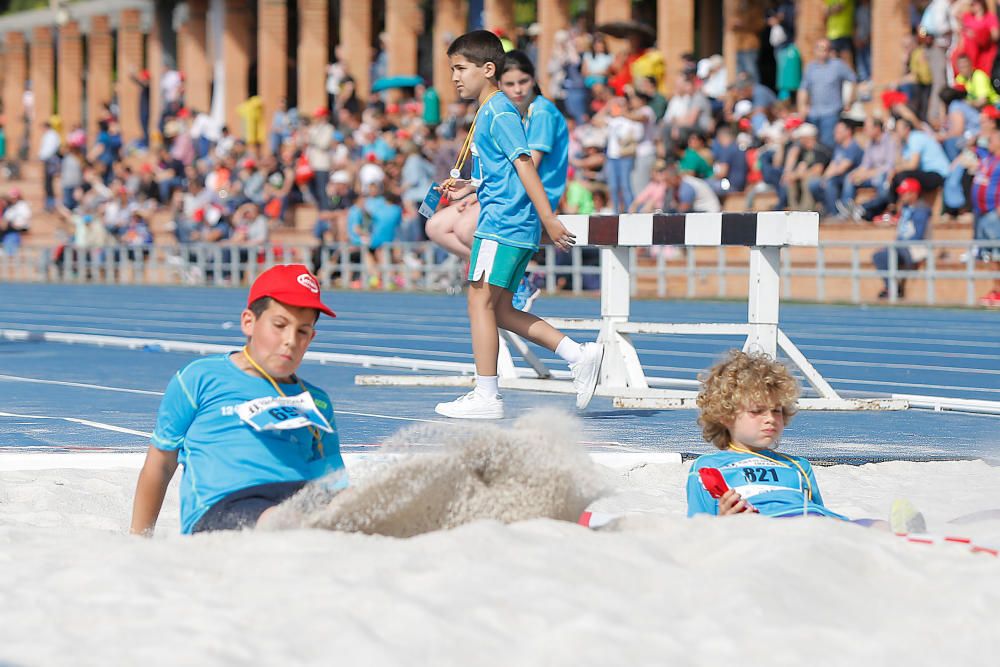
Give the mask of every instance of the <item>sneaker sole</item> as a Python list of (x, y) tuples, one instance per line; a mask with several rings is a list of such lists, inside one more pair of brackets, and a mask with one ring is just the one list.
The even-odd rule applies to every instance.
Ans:
[(483, 414), (450, 414), (446, 411), (442, 410), (438, 407), (435, 408), (435, 413), (453, 419), (487, 420), (500, 419), (504, 419), (504, 413), (501, 411), (498, 415), (497, 413)]
[(599, 383), (602, 364), (605, 351), (603, 344), (600, 347), (600, 355), (598, 359), (594, 380), (590, 385), (585, 393), (577, 395), (577, 408), (581, 410), (585, 409), (591, 401), (596, 391), (597, 384)]

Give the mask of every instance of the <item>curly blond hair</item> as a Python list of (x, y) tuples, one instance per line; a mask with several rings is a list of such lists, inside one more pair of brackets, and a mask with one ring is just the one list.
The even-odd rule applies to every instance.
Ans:
[(699, 421), (704, 439), (720, 449), (726, 449), (730, 444), (731, 436), (724, 422), (732, 422), (740, 411), (753, 406), (768, 406), (781, 405), (786, 424), (796, 412), (795, 403), (800, 393), (799, 384), (785, 365), (762, 353), (747, 353), (734, 349), (729, 351), (726, 358), (698, 376), (703, 386), (697, 398), (697, 404), (700, 409)]

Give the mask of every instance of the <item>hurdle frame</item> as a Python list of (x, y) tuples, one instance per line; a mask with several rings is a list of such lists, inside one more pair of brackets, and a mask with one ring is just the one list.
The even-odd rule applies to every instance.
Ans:
[[(697, 381), (646, 377), (631, 337), (636, 334), (725, 335), (745, 336), (743, 350), (761, 352), (777, 359), (779, 349), (802, 374), (819, 397), (801, 398), (798, 407), (810, 410), (900, 410), (908, 408), (908, 401), (898, 398), (842, 398), (779, 327), (781, 249), (794, 246), (818, 246), (819, 215), (813, 212), (759, 212), (749, 213), (626, 214), (616, 215), (563, 215), (559, 218), (576, 239), (576, 245), (600, 247), (601, 302), (600, 319), (544, 318), (555, 328), (567, 331), (589, 330), (598, 332), (597, 340), (606, 349), (596, 396), (611, 397), (614, 407), (637, 409), (695, 408)], [(746, 323), (667, 323), (630, 321), (632, 272), (629, 252), (632, 247), (664, 245), (689, 247), (729, 245), (749, 247), (748, 317)], [(553, 371), (515, 334), (501, 330), (498, 376), (500, 388), (560, 393), (576, 393), (567, 371)], [(473, 385), (472, 376), (382, 376), (358, 375), (355, 380), (358, 385), (435, 386)], [(526, 370), (515, 365), (512, 349), (530, 366)]]

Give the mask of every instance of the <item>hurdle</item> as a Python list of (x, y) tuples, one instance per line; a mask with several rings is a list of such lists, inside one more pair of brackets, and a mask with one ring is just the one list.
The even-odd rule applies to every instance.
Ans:
[[(908, 409), (908, 400), (894, 397), (851, 398), (840, 396), (779, 327), (780, 259), (782, 248), (819, 245), (819, 215), (814, 212), (755, 212), (743, 213), (631, 214), (607, 215), (561, 215), (560, 220), (576, 237), (576, 245), (600, 247), (601, 302), (599, 319), (545, 318), (552, 326), (565, 331), (589, 330), (598, 332), (598, 341), (606, 349), (596, 396), (611, 397), (614, 407), (636, 409), (695, 409), (698, 381), (646, 377), (632, 341), (632, 335), (647, 334), (745, 336), (744, 351), (763, 352), (777, 359), (779, 349), (802, 374), (818, 396), (799, 400), (800, 409), (842, 411)], [(750, 250), (747, 323), (663, 323), (630, 321), (631, 279), (630, 248), (654, 246), (696, 247), (743, 246)], [(561, 393), (575, 393), (568, 371), (551, 370), (518, 336), (502, 330), (498, 371), (500, 388)], [(359, 385), (431, 386), (472, 386), (474, 377), (358, 375), (354, 381)], [(530, 366), (522, 369), (514, 364), (511, 348)]]

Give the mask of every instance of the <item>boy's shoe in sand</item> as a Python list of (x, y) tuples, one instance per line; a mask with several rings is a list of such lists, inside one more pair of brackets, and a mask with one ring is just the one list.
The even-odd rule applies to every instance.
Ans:
[(502, 419), (504, 415), (504, 408), (502, 396), (498, 394), (491, 398), (485, 396), (473, 390), (453, 401), (436, 404), (435, 412), (444, 416), (457, 419)]
[(604, 346), (599, 343), (584, 343), (582, 347), (582, 357), (577, 363), (569, 364), (577, 394), (576, 406), (579, 410), (587, 407), (594, 395), (600, 376), (600, 369), (604, 354)]
[(893, 533), (899, 534), (926, 533), (926, 523), (923, 516), (908, 499), (895, 499), (891, 505), (889, 520), (890, 528)]

